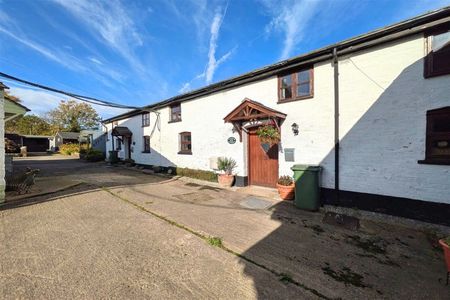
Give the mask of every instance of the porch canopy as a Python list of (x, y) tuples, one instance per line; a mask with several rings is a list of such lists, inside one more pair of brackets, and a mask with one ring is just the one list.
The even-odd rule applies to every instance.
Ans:
[(132, 132), (128, 129), (128, 127), (117, 126), (112, 129), (112, 136), (130, 137), (132, 136)]
[(266, 120), (267, 122), (276, 126), (280, 130), (280, 126), (282, 122), (283, 122), (287, 115), (264, 105), (260, 103), (247, 98), (245, 98), (239, 106), (238, 106), (225, 117), (224, 121), (232, 124), (239, 134), (241, 142), (242, 140), (242, 136), (243, 124), (255, 122), (262, 121)]

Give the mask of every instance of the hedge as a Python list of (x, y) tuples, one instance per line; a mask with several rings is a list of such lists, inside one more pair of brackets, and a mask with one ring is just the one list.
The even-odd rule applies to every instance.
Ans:
[(179, 168), (177, 167), (175, 171), (176, 175), (189, 177), (197, 179), (215, 182), (217, 182), (217, 174), (211, 171), (198, 170), (186, 168)]
[(59, 152), (62, 154), (66, 155), (70, 155), (75, 153), (79, 153), (80, 151), (80, 149), (79, 144), (67, 143), (69, 144), (63, 144), (59, 146)]

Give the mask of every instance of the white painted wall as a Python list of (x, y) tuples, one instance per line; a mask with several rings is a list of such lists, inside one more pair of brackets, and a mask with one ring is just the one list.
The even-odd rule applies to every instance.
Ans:
[[(416, 163), (425, 157), (425, 130), (427, 110), (450, 105), (450, 76), (423, 79), (424, 40), (421, 34), (341, 58), (339, 63), (340, 73), (341, 186), (343, 190), (409, 198), (437, 202), (450, 203), (450, 166), (423, 165)], [(294, 163), (319, 164), (323, 167), (322, 187), (334, 188), (334, 92), (332, 63), (328, 61), (316, 64), (314, 68), (314, 97), (311, 99), (281, 104), (277, 104), (277, 78), (275, 77), (182, 103), (182, 122), (169, 123), (169, 108), (160, 109), (160, 126), (156, 128), (151, 139), (152, 153), (141, 153), (143, 146), (143, 135), (149, 135), (155, 125), (156, 115), (151, 113), (151, 127), (141, 128), (141, 115), (119, 121), (119, 126), (126, 126), (133, 131), (133, 150), (132, 157), (137, 163), (166, 166), (176, 166), (209, 170), (209, 158), (215, 156), (232, 156), (238, 163), (237, 175), (247, 176), (246, 139), (241, 143), (237, 133), (232, 133), (232, 125), (223, 123), (223, 118), (246, 97), (287, 114), (287, 118), (282, 126), (282, 138), (280, 150), (279, 175), (292, 174), (290, 168)], [(179, 155), (179, 132), (190, 131), (192, 135), (192, 155)], [(295, 148), (295, 163), (284, 161), (283, 148)], [(298, 124), (300, 133), (295, 137), (290, 126), (294, 122)], [(237, 144), (229, 145), (226, 139), (233, 135), (237, 140)], [(107, 146), (109, 151), (112, 143), (109, 139)], [(108, 128), (110, 135), (111, 124), (107, 124)]]

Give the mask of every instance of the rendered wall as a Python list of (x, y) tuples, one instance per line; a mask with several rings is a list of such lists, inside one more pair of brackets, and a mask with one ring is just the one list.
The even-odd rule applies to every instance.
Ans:
[[(424, 37), (417, 35), (340, 58), (339, 62), (340, 84), (340, 138), (341, 142), (340, 183), (343, 190), (446, 203), (450, 203), (450, 166), (425, 165), (416, 163), (425, 157), (425, 139), (426, 111), (432, 109), (450, 105), (450, 76), (423, 79)], [(169, 123), (169, 108), (160, 109), (160, 126), (154, 130), (151, 140), (152, 153), (143, 153), (143, 135), (151, 135), (157, 116), (151, 113), (151, 127), (141, 127), (141, 115), (120, 121), (118, 125), (129, 127), (133, 132), (133, 149), (132, 158), (143, 164), (184, 167), (209, 170), (209, 157), (226, 156), (233, 157), (238, 163), (237, 175), (247, 176), (246, 139), (240, 142), (238, 134), (232, 132), (232, 125), (223, 123), (223, 118), (247, 97), (288, 115), (282, 126), (282, 140), (280, 145), (279, 175), (292, 174), (290, 168), (294, 163), (319, 164), (323, 167), (322, 187), (334, 188), (334, 91), (332, 62), (314, 64), (314, 98), (277, 105), (277, 78), (275, 77), (182, 103), (182, 122)], [(179, 155), (179, 132), (190, 131), (192, 135), (192, 155)], [(284, 157), (284, 148), (295, 148), (295, 162), (285, 162)], [(294, 136), (291, 128), (292, 123), (299, 124), (299, 136)], [(238, 140), (235, 144), (228, 144), (227, 138), (233, 136)], [(107, 141), (107, 148), (111, 149), (111, 141)]]

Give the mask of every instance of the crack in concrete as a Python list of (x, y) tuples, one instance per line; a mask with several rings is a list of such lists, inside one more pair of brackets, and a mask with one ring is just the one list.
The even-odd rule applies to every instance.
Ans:
[[(223, 250), (235, 256), (267, 271), (271, 273), (277, 277), (284, 282), (287, 283), (293, 284), (323, 299), (332, 299), (323, 294), (318, 291), (303, 284), (293, 279), (289, 276), (282, 272), (277, 271), (266, 266), (246, 256), (227, 247), (223, 243), (219, 246), (213, 246)], [(142, 211), (150, 214), (174, 226), (184, 230), (198, 237), (207, 242), (210, 237), (202, 233), (170, 219), (168, 217), (161, 215), (146, 208), (122, 196), (115, 193), (108, 188), (103, 186), (100, 186), (101, 189), (118, 199)]]

